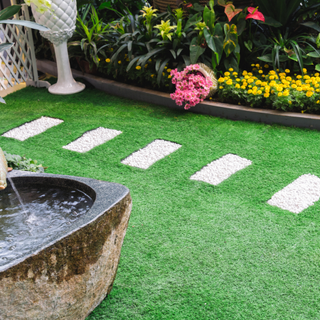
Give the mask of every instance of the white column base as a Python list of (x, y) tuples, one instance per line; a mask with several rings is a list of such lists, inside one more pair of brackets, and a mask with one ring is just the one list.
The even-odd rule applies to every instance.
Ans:
[(67, 48), (67, 42), (65, 41), (58, 45), (54, 45), (55, 52), (57, 64), (58, 79), (57, 83), (49, 87), (48, 90), (51, 94), (61, 95), (65, 95), (72, 94), (83, 91), (85, 89), (85, 85), (74, 80), (72, 75), (70, 66), (68, 53)]

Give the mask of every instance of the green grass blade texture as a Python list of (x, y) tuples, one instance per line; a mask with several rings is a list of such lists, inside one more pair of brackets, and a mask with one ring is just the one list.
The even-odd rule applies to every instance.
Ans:
[[(273, 195), (303, 174), (311, 173), (320, 177), (319, 132), (287, 127), (221, 119), (119, 98), (91, 89), (69, 96), (50, 95), (46, 89), (27, 88), (6, 97), (7, 105), (1, 105), (0, 120), (0, 134), (26, 122), (45, 116), (63, 119), (63, 123), (22, 142), (0, 136), (0, 144), (3, 150), (31, 158), (48, 167), (47, 172), (87, 177), (125, 184), (130, 190), (133, 201), (133, 209), (123, 246), (117, 275), (111, 293), (92, 313), (86, 320), (109, 319), (258, 319), (319, 319), (320, 247), (320, 206), (319, 202), (297, 215), (266, 204)], [(234, 174), (217, 186), (190, 180), (190, 176), (212, 161), (230, 153), (252, 160), (252, 165)], [(168, 140), (183, 145), (180, 149), (144, 170), (121, 164), (121, 160), (156, 139)], [(120, 130), (123, 134), (83, 154), (61, 148), (86, 132), (98, 127)]]

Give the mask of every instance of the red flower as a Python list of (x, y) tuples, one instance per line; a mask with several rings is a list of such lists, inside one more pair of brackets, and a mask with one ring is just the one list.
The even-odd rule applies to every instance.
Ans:
[(192, 3), (188, 3), (184, 5), (185, 7), (186, 8), (190, 8), (194, 5)]
[(246, 20), (250, 18), (257, 20), (259, 20), (265, 22), (265, 20), (264, 15), (260, 12), (258, 11), (258, 7), (256, 8), (252, 7), (248, 7), (248, 9), (247, 9), (249, 13), (246, 17)]

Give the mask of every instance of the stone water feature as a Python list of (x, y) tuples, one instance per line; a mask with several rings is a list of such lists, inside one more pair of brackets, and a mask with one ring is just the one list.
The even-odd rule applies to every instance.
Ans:
[[(27, 244), (23, 250), (17, 250), (13, 249), (3, 256), (0, 249), (0, 319), (7, 320), (11, 319), (38, 320), (50, 319), (79, 320), (84, 319), (105, 297), (111, 290), (116, 274), (122, 245), (128, 224), (132, 204), (129, 190), (123, 185), (79, 177), (45, 174), (36, 174), (14, 170), (7, 175), (21, 193), (21, 197), (28, 211), (30, 207), (27, 203), (35, 198), (33, 194), (26, 196), (23, 190), (41, 190), (48, 187), (62, 189), (67, 194), (71, 190), (78, 190), (92, 200), (92, 206), (84, 213), (55, 230), (45, 232), (37, 238), (33, 233), (33, 223), (45, 213), (36, 214), (37, 219), (32, 219), (22, 228), (22, 232), (17, 232), (10, 237), (8, 241), (16, 241), (17, 245)], [(7, 222), (12, 218), (0, 211), (0, 247), (5, 247), (6, 229), (13, 230)], [(15, 198), (9, 182), (7, 188), (0, 192), (0, 205), (2, 194), (5, 199)], [(21, 211), (19, 220), (28, 220), (33, 213)], [(21, 241), (22, 233), (30, 227), (31, 237)]]

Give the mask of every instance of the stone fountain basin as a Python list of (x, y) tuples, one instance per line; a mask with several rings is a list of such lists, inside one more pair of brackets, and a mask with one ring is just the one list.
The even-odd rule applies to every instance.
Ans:
[(49, 319), (80, 320), (85, 318), (105, 297), (111, 290), (115, 278), (120, 257), (120, 252), (128, 224), (131, 211), (132, 203), (128, 188), (119, 184), (79, 177), (48, 174), (32, 174), (20, 171), (13, 171), (9, 174), (18, 190), (20, 186), (37, 185), (46, 185), (76, 188), (90, 196), (94, 201), (90, 210), (61, 232), (57, 232), (37, 245), (23, 256), (0, 267), (0, 319), (31, 320)]

